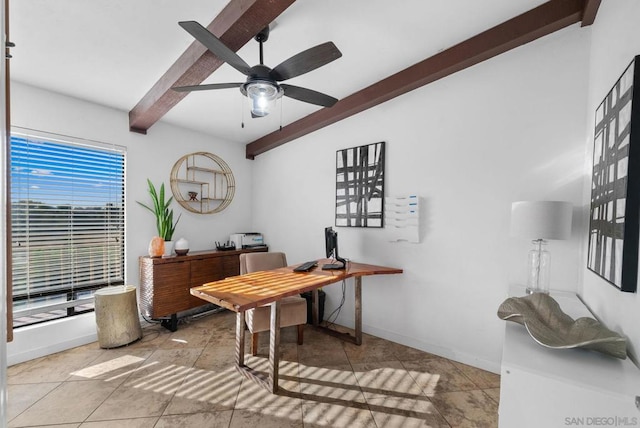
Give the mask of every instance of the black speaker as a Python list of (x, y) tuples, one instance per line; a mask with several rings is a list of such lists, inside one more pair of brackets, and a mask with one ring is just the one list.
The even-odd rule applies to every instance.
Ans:
[[(307, 300), (307, 324), (313, 324), (312, 315), (312, 292), (305, 292), (300, 295)], [(325, 301), (326, 297), (326, 293), (322, 290), (318, 290), (318, 297), (319, 301), (318, 308), (319, 313), (318, 315), (320, 324), (323, 320)]]

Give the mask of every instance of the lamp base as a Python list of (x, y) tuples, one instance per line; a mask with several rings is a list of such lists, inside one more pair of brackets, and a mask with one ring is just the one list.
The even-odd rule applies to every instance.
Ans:
[(550, 263), (550, 253), (544, 249), (546, 242), (541, 239), (533, 241), (534, 247), (528, 254), (528, 277), (526, 290), (527, 294), (540, 293), (549, 294)]

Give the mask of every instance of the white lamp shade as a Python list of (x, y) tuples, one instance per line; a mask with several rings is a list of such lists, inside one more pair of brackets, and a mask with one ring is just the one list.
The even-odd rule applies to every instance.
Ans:
[(512, 204), (511, 225), (511, 236), (518, 237), (536, 239), (556, 239), (561, 240), (569, 238), (571, 233), (572, 211), (572, 206), (569, 202), (555, 201), (519, 201)]

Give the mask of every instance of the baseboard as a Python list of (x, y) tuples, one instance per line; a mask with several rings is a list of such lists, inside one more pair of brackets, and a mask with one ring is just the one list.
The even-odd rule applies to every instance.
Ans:
[(12, 342), (7, 343), (7, 365), (9, 366), (73, 348), (97, 341), (97, 333), (94, 313), (90, 313), (20, 328), (14, 330), (14, 338)]
[[(500, 374), (501, 366), (501, 361), (492, 361), (479, 358), (475, 355), (469, 354), (452, 349), (421, 341), (414, 338), (402, 335), (395, 332), (382, 329), (369, 325), (363, 324), (363, 332), (389, 341), (417, 349), (442, 357), (465, 364), (485, 370), (493, 373)], [(343, 325), (349, 328), (354, 328), (353, 320), (350, 322), (339, 317), (335, 324)]]

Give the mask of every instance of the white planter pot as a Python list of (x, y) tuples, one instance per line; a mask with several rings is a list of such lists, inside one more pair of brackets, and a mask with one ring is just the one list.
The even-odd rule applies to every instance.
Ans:
[(163, 256), (164, 257), (171, 256), (173, 253), (174, 242), (172, 241), (165, 241), (165, 250)]

